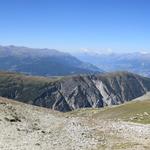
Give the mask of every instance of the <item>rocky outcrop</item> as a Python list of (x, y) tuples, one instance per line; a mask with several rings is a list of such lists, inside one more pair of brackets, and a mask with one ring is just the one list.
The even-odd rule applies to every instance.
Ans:
[[(50, 92), (49, 90), (45, 91), (45, 96), (42, 95), (33, 102), (33, 104), (37, 105), (41, 105), (41, 101), (46, 102), (46, 101), (50, 102), (54, 101), (54, 102), (51, 106), (51, 108), (59, 110), (61, 110), (57, 108), (57, 106), (61, 101), (61, 108), (63, 105), (63, 109), (62, 111), (72, 110), (80, 108), (91, 107), (102, 107), (110, 105), (116, 105), (126, 102), (124, 101), (129, 101), (144, 94), (148, 91), (150, 90), (150, 79), (129, 73), (126, 73), (122, 72), (124, 73), (107, 74), (103, 75), (81, 76), (70, 77), (66, 79), (66, 78), (56, 83), (55, 87), (57, 87), (57, 90)], [(45, 104), (41, 106), (47, 107), (48, 105)]]
[[(7, 78), (5, 73), (5, 76), (0, 75), (0, 95), (4, 97), (12, 98), (23, 102), (44, 107), (50, 108), (56, 110), (62, 111), (64, 112), (80, 108), (91, 107), (96, 108), (112, 105), (117, 105), (141, 96), (150, 90), (150, 79), (126, 72), (119, 72), (115, 73), (109, 73), (101, 75), (80, 75), (76, 76), (64, 77), (54, 80), (46, 78), (42, 79), (33, 77), (31, 78), (19, 75), (17, 77), (12, 75)], [(5, 79), (4, 81), (1, 79)], [(8, 87), (4, 87), (7, 85)]]

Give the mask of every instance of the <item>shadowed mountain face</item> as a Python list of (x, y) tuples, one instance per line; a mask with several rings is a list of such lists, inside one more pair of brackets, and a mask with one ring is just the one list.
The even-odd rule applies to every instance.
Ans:
[(76, 58), (66, 53), (60, 52), (56, 50), (50, 49), (33, 49), (24, 47), (20, 47), (10, 46), (4, 47), (0, 46), (0, 70), (21, 72), (32, 75), (52, 76), (70, 75), (73, 74), (79, 74), (92, 73), (101, 72), (103, 71), (93, 65), (86, 63), (84, 63)]
[(0, 75), (0, 96), (10, 98), (27, 103), (31, 104), (45, 107), (65, 112), (68, 111), (80, 108), (91, 107), (95, 108), (96, 107), (104, 107), (104, 106), (120, 104), (138, 97), (144, 94), (150, 90), (150, 79), (133, 74), (125, 72), (121, 72), (99, 75), (72, 76), (66, 77), (52, 78), (34, 77), (17, 74), (1, 72)]
[(100, 54), (92, 53), (88, 52), (86, 53), (81, 53), (75, 54), (76, 57), (83, 61), (87, 62), (91, 62), (98, 67), (102, 68), (106, 71), (110, 72), (111, 71), (121, 71), (119, 70), (127, 71), (150, 77), (150, 53), (144, 53), (140, 52), (119, 54), (119, 53)]

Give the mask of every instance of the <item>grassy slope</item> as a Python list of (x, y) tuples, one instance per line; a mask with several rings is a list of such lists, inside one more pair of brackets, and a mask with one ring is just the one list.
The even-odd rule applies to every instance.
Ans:
[(117, 107), (114, 107), (106, 109), (99, 113), (93, 116), (99, 117), (98, 116), (100, 115), (101, 118), (114, 119), (122, 119), (126, 121), (130, 121), (135, 122), (147, 124), (147, 123), (150, 124), (150, 98), (149, 100), (139, 101), (130, 102)]
[(93, 118), (104, 119), (108, 119), (115, 120), (120, 119), (126, 121), (136, 122), (137, 123), (150, 124), (150, 98), (148, 99), (145, 95), (146, 99), (141, 97), (141, 100), (137, 100), (128, 102), (124, 104), (118, 106), (114, 106), (100, 109), (84, 109), (76, 110), (72, 112), (70, 112), (68, 113), (74, 116), (88, 116)]
[(0, 72), (0, 95), (4, 97), (13, 98), (13, 91), (18, 91), (20, 94), (18, 98), (24, 101), (28, 101), (32, 100), (37, 97), (38, 94), (40, 94), (41, 90), (49, 84), (60, 79), (60, 76), (58, 79), (57, 77), (53, 78), (49, 78), (28, 76), (21, 74), (17, 73), (5, 72)]

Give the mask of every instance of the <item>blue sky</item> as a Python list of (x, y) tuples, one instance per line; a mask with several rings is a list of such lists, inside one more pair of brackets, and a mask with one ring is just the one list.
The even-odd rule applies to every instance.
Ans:
[(99, 50), (111, 50), (120, 52), (121, 51), (150, 51), (150, 1), (148, 0), (0, 0), (0, 45), (14, 45), (45, 48), (55, 48), (61, 50), (70, 51), (76, 51), (89, 49), (98, 51)]

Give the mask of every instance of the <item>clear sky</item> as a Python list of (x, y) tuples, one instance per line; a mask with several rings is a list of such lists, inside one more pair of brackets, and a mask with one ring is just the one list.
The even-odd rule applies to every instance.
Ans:
[(14, 45), (35, 47), (46, 48), (55, 48), (60, 50), (73, 51), (84, 50), (88, 49), (97, 50), (105, 49), (117, 51), (138, 51), (136, 50), (150, 51), (150, 0), (0, 0), (0, 45)]

